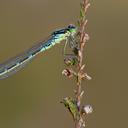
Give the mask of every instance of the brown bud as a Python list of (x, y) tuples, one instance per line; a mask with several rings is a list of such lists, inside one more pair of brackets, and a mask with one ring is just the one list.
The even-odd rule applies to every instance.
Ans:
[(64, 75), (70, 78), (74, 75), (73, 74), (71, 70), (69, 69), (65, 69), (62, 71), (62, 75)]

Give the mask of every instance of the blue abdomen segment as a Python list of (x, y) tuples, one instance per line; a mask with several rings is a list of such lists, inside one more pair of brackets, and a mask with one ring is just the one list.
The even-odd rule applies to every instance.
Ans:
[(56, 35), (52, 36), (46, 41), (45, 42), (41, 42), (37, 44), (31, 48), (27, 50), (21, 54), (15, 57), (10, 59), (4, 63), (0, 65), (0, 79), (3, 79), (10, 76), (11, 75), (22, 69), (24, 67), (38, 54), (50, 48), (62, 40), (63, 40), (63, 38), (59, 38), (63, 35), (59, 36), (59, 35), (54, 36)]
[(27, 50), (23, 53), (15, 57), (10, 59), (4, 63), (0, 65), (0, 79), (4, 79), (4, 78), (8, 77), (13, 74), (20, 70), (24, 67), (30, 62), (31, 62), (31, 61), (35, 56), (41, 52), (42, 52), (48, 49), (52, 46), (52, 44), (51, 40), (54, 40), (52, 39), (48, 39), (50, 40), (46, 40), (48, 41), (43, 43), (41, 42), (39, 43), (28, 50)]

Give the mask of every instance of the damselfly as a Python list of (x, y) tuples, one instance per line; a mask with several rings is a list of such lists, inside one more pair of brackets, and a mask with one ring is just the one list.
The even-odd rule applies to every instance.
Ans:
[(64, 28), (53, 32), (47, 40), (45, 41), (40, 42), (31, 48), (27, 50), (21, 54), (9, 60), (4, 63), (3, 62), (0, 66), (0, 79), (2, 79), (6, 78), (15, 73), (24, 67), (38, 54), (50, 48), (56, 44), (59, 44), (61, 41), (66, 40), (67, 42), (68, 38), (69, 38), (74, 36), (76, 32), (76, 27), (74, 25), (70, 25), (66, 28)]

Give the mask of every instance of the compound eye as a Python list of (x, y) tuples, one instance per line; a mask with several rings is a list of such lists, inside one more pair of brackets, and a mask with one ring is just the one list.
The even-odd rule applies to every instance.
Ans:
[(70, 29), (75, 29), (76, 28), (75, 25), (71, 24), (67, 27)]

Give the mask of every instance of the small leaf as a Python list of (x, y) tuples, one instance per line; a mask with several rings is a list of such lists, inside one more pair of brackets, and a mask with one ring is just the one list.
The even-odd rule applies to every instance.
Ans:
[(69, 111), (73, 117), (74, 120), (78, 119), (76, 120), (80, 119), (80, 115), (78, 109), (77, 104), (75, 100), (69, 97), (67, 97), (63, 99), (64, 100), (60, 102), (64, 104), (66, 108), (68, 108)]
[(78, 19), (77, 24), (77, 26), (80, 27), (80, 21)]
[(80, 16), (82, 19), (85, 15), (84, 10), (82, 9), (80, 9)]

